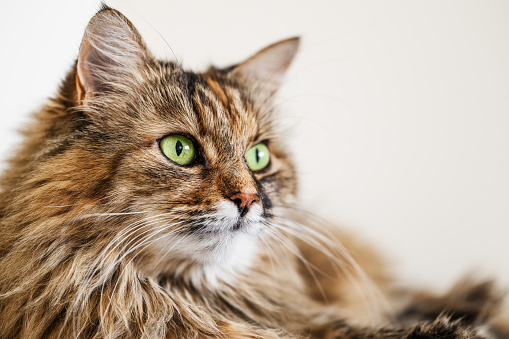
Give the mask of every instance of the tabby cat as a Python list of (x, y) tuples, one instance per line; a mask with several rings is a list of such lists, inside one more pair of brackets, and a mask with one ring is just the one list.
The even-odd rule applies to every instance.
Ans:
[(104, 6), (91, 20), (85, 31), (76, 63), (63, 82), (57, 95), (36, 113), (33, 123), (25, 131), (25, 140), (1, 178), (0, 207), (0, 338), (509, 338), (507, 323), (502, 315), (502, 299), (490, 283), (462, 282), (443, 297), (397, 288), (385, 272), (383, 260), (369, 247), (295, 207), (298, 186), (294, 164), (274, 124), (273, 98), (297, 50), (300, 39), (293, 38), (273, 44), (239, 64), (225, 69), (211, 68), (202, 74), (186, 71), (176, 62), (155, 60), (132, 24), (120, 12)]

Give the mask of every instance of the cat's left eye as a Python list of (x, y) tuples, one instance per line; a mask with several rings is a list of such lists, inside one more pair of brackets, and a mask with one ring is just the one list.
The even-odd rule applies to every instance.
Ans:
[(270, 161), (270, 153), (268, 147), (263, 143), (259, 143), (251, 148), (246, 152), (246, 162), (250, 169), (254, 172), (260, 171), (264, 169), (269, 165)]
[(196, 153), (195, 147), (192, 141), (185, 137), (181, 135), (169, 135), (160, 140), (160, 145), (161, 151), (172, 161), (180, 165), (188, 165), (192, 163), (195, 157)]

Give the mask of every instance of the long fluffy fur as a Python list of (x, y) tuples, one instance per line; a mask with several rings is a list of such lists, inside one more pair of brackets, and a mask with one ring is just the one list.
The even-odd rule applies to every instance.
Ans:
[[(130, 21), (112, 9), (103, 8), (91, 21), (83, 39), (79, 59), (62, 84), (58, 95), (45, 105), (25, 131), (25, 141), (10, 162), (10, 168), (1, 176), (0, 237), (0, 338), (414, 338), (464, 338), (509, 337), (504, 320), (499, 317), (500, 298), (489, 284), (461, 286), (445, 296), (418, 295), (394, 287), (377, 253), (368, 246), (294, 207), (298, 187), (293, 163), (273, 124), (272, 97), (299, 44), (295, 38), (269, 47), (242, 64), (223, 70), (212, 68), (200, 74), (185, 71), (176, 63), (154, 60)], [(156, 140), (171, 133), (184, 133), (200, 144), (198, 165), (186, 168), (174, 165), (161, 154)], [(242, 222), (243, 232), (233, 231), (227, 198), (232, 192), (250, 185), (256, 187), (260, 202)], [(267, 172), (252, 174), (243, 162), (247, 147), (262, 140), (271, 146), (271, 166)]]

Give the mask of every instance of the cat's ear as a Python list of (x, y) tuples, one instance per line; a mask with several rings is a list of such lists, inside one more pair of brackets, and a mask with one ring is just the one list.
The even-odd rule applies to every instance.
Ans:
[(286, 72), (298, 50), (300, 40), (297, 36), (289, 39), (283, 40), (273, 44), (263, 49), (243, 62), (233, 68), (231, 72), (232, 75), (240, 77), (246, 81), (253, 84), (268, 95), (274, 94), (281, 86)]
[(77, 99), (81, 100), (114, 90), (116, 85), (127, 85), (128, 80), (133, 76), (132, 71), (144, 63), (149, 53), (140, 35), (128, 19), (116, 10), (105, 6), (91, 19), (85, 31), (80, 47), (76, 72)]

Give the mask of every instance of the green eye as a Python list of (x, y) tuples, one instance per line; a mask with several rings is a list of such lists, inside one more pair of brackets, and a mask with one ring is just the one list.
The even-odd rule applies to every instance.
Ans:
[(188, 165), (194, 160), (195, 156), (195, 149), (194, 145), (191, 140), (181, 135), (170, 135), (163, 138), (160, 142), (160, 147), (163, 153), (172, 161), (178, 164), (183, 165)]
[(250, 148), (246, 153), (246, 162), (250, 169), (254, 172), (259, 171), (267, 167), (270, 161), (270, 153), (266, 145), (262, 143), (260, 143)]

